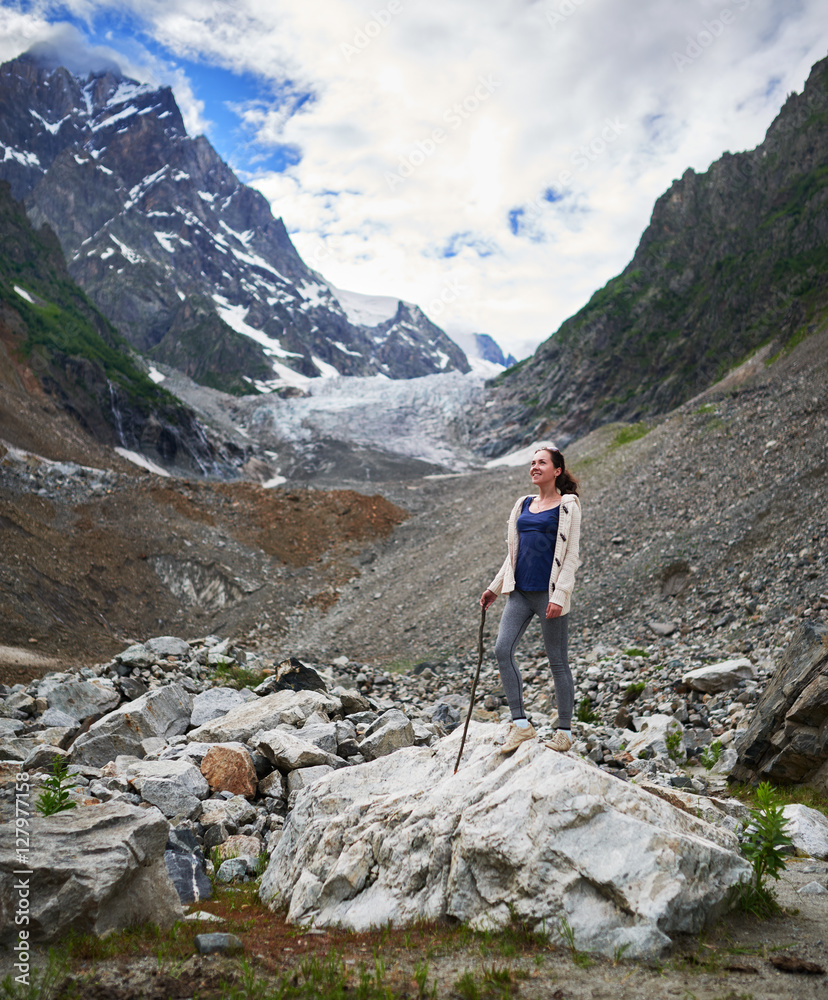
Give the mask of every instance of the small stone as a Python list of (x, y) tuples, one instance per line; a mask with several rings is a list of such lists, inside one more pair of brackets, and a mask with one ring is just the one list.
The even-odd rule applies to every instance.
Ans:
[(217, 873), (218, 880), (224, 883), (229, 883), (238, 879), (242, 879), (246, 878), (247, 872), (247, 864), (245, 860), (239, 857), (234, 857), (226, 860), (219, 866)]
[(184, 919), (193, 922), (212, 922), (216, 923), (220, 922), (224, 922), (224, 918), (208, 912), (209, 911), (196, 910), (186, 915)]
[(710, 664), (687, 672), (682, 677), (682, 683), (686, 686), (698, 691), (709, 693), (715, 693), (723, 691), (735, 686), (739, 681), (755, 679), (755, 672), (751, 661), (745, 657)]
[(155, 658), (143, 643), (139, 643), (131, 646), (115, 656), (116, 661), (126, 666), (141, 669), (149, 667), (155, 662)]
[(204, 955), (216, 953), (231, 954), (243, 951), (243, 945), (239, 938), (233, 934), (216, 932), (196, 935), (195, 940), (196, 947), (200, 954)]
[(190, 659), (191, 647), (187, 642), (179, 638), (171, 636), (162, 636), (150, 639), (146, 641), (145, 646), (155, 658), (153, 659), (159, 659), (171, 656), (182, 659)]
[(828, 895), (828, 890), (822, 884), (815, 880), (813, 880), (798, 890), (799, 895)]
[(217, 848), (219, 858), (223, 861), (235, 858), (250, 857), (257, 858), (262, 852), (264, 847), (263, 842), (259, 837), (239, 834), (230, 837)]

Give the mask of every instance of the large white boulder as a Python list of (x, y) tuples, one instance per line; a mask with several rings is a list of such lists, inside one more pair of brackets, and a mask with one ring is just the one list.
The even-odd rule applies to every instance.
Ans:
[(574, 757), (547, 750), (537, 741), (526, 742), (510, 757), (497, 752), (504, 728), (472, 722), (460, 771), (453, 774), (460, 738), (459, 731), (432, 747), (411, 747), (354, 768), (332, 772), (299, 793), (261, 885), (261, 897), (271, 908), (287, 910), (289, 922), (356, 929), (452, 917), (478, 928), (505, 926), (515, 915), (552, 934), (564, 917), (574, 929), (576, 947), (611, 955), (623, 945), (630, 957), (657, 954), (669, 945), (671, 934), (697, 932), (724, 907), (730, 886), (750, 875), (734, 836)]

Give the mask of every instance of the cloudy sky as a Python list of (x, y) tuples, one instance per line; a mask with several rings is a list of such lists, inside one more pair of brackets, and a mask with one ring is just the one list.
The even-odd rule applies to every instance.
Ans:
[(243, 180), (261, 189), (286, 224), (302, 256), (338, 287), (416, 301), (453, 336), (486, 331), (518, 357), (525, 356), (629, 261), (657, 197), (689, 167), (702, 172), (723, 152), (755, 147), (790, 91), (800, 91), (813, 63), (828, 54), (828, 4), (823, 0), (443, 0), (72, 0), (0, 3), (0, 59), (13, 57), (39, 41), (55, 42), (78, 72), (112, 58), (137, 79), (172, 86), (192, 135), (203, 131)]

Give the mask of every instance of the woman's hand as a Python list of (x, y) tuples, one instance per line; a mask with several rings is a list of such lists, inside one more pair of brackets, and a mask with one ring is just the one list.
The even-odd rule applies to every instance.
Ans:
[(549, 602), (546, 611), (545, 616), (547, 620), (559, 617), (563, 611), (562, 606), (551, 602)]
[(482, 595), (479, 602), (482, 609), (486, 610), (493, 604), (497, 597), (497, 595), (490, 590), (487, 589)]

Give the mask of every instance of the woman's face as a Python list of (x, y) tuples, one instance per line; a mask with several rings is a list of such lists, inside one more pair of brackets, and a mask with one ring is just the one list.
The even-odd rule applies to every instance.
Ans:
[(562, 467), (555, 467), (549, 452), (544, 449), (535, 452), (530, 464), (530, 477), (534, 485), (539, 486), (550, 485), (554, 485), (556, 478), (562, 471)]

